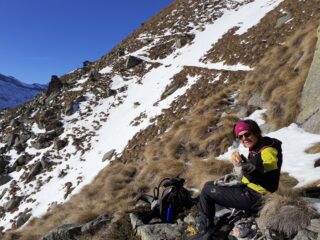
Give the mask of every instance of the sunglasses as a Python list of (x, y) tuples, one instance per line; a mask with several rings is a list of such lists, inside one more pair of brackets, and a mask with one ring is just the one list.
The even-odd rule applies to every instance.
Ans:
[(247, 138), (251, 136), (253, 134), (250, 132), (246, 132), (246, 133), (239, 135), (238, 134), (238, 139), (242, 140), (243, 138)]

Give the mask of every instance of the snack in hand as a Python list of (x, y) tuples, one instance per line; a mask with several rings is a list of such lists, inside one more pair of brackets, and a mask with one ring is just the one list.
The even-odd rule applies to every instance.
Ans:
[(237, 165), (239, 165), (241, 163), (242, 159), (240, 153), (237, 151), (236, 151), (232, 153), (231, 158), (233, 163)]

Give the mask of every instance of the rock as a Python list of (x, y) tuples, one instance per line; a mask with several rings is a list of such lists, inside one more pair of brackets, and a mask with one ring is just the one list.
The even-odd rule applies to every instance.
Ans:
[(61, 81), (56, 75), (52, 75), (51, 80), (48, 87), (46, 94), (48, 96), (49, 96), (60, 91), (63, 86), (62, 82)]
[(104, 155), (102, 159), (103, 162), (107, 160), (110, 160), (114, 155), (116, 151), (117, 150), (113, 149), (104, 154)]
[(107, 224), (111, 222), (112, 218), (108, 215), (103, 215), (85, 224), (66, 224), (59, 227), (49, 232), (42, 240), (70, 240), (79, 239), (75, 237), (84, 234), (91, 233), (91, 234), (95, 232)]
[(317, 159), (314, 163), (314, 167), (317, 168), (315, 167), (320, 167), (320, 159)]
[(8, 188), (6, 188), (1, 192), (0, 196), (0, 200), (1, 200), (8, 190)]
[(87, 60), (83, 62), (83, 67), (90, 67), (92, 64), (92, 62)]
[(125, 69), (129, 69), (134, 67), (142, 63), (143, 61), (143, 60), (137, 57), (133, 56), (130, 55), (127, 59), (125, 67), (127, 68)]
[(281, 17), (277, 20), (275, 27), (275, 28), (279, 28), (285, 24), (286, 22), (292, 18), (292, 16), (291, 12), (287, 12), (283, 14), (285, 15)]
[(7, 136), (5, 140), (5, 142), (9, 148), (13, 146), (15, 142), (15, 139), (19, 136), (16, 134), (11, 134), (7, 135)]
[(59, 150), (65, 147), (68, 143), (68, 142), (67, 140), (55, 139), (53, 143), (54, 144), (54, 148), (58, 150)]
[(18, 158), (14, 164), (14, 165), (18, 166), (22, 166), (24, 165), (32, 159), (32, 156), (26, 153), (27, 154), (22, 155)]
[(79, 108), (79, 107), (78, 103), (71, 102), (70, 104), (69, 102), (68, 106), (67, 104), (64, 110), (64, 114), (67, 116), (69, 116), (76, 112)]
[(37, 162), (33, 167), (32, 170), (31, 170), (26, 178), (26, 182), (30, 182), (34, 177), (40, 173), (43, 168), (41, 161)]
[(106, 97), (108, 97), (113, 96), (117, 94), (117, 91), (113, 89), (107, 89)]
[(22, 197), (18, 196), (15, 197), (3, 205), (5, 211), (10, 211), (19, 206), (20, 203), (22, 199)]
[(29, 219), (32, 215), (29, 213), (22, 213), (18, 218), (16, 223), (16, 227), (18, 228), (25, 224)]
[(102, 227), (111, 222), (112, 218), (110, 215), (103, 215), (87, 223), (82, 225), (81, 229), (81, 233), (93, 233), (100, 229)]
[(64, 124), (60, 121), (56, 119), (55, 120), (49, 121), (46, 123), (45, 127), (46, 131), (50, 131), (55, 130), (62, 127), (63, 125)]
[(21, 123), (19, 120), (19, 119), (16, 118), (14, 119), (10, 122), (10, 126), (15, 127), (19, 127)]
[(4, 173), (6, 169), (7, 165), (8, 167), (9, 162), (4, 159), (5, 158), (0, 158), (0, 175)]
[(126, 91), (128, 89), (128, 85), (125, 85), (123, 86), (118, 89), (119, 93)]
[(177, 224), (154, 224), (150, 225), (144, 225), (137, 228), (137, 235), (140, 236), (141, 240), (154, 240), (158, 239), (173, 240), (180, 239), (181, 235), (182, 234), (178, 231)]
[(320, 219), (312, 219), (310, 225), (306, 228), (311, 231), (319, 234), (320, 236)]
[(14, 146), (18, 146), (17, 145), (26, 143), (28, 139), (29, 140), (31, 138), (31, 134), (29, 133), (24, 133), (26, 134), (22, 134), (17, 137), (16, 137), (15, 141)]
[(11, 182), (12, 177), (11, 177), (8, 175), (1, 175), (0, 178), (0, 186), (1, 186), (9, 182), (10, 180)]
[(307, 230), (302, 230), (297, 233), (297, 235), (292, 239), (295, 240), (315, 240), (319, 239), (317, 237), (318, 234)]
[(49, 232), (46, 236), (41, 239), (44, 240), (73, 240), (75, 239), (74, 236), (81, 234), (81, 226), (83, 225), (77, 224), (65, 224)]
[(56, 98), (59, 94), (59, 92), (52, 92), (54, 93), (50, 93), (52, 94), (46, 98), (44, 102), (46, 103), (44, 104), (48, 104)]
[(179, 85), (175, 85), (165, 91), (162, 95), (162, 97), (163, 99), (167, 97), (176, 91), (176, 90), (180, 88), (180, 86)]
[(35, 149), (40, 149), (48, 147), (51, 145), (53, 140), (57, 137), (63, 133), (63, 128), (58, 128), (56, 129), (45, 133), (39, 134), (38, 138), (34, 141), (32, 143), (32, 147), (37, 148)]
[(91, 81), (98, 81), (100, 79), (101, 75), (99, 72), (95, 71), (91, 71), (89, 74), (88, 80)]
[(247, 104), (258, 108), (264, 108), (264, 104), (259, 94), (258, 93), (254, 93), (250, 99), (249, 99)]
[(132, 228), (136, 230), (136, 234), (139, 236), (141, 240), (153, 240), (164, 239), (168, 240), (185, 239), (182, 236), (181, 232), (179, 231), (180, 227), (178, 224), (174, 224), (158, 223), (162, 220), (158, 219), (153, 219), (148, 223), (150, 224), (145, 224), (140, 220), (136, 214), (132, 213), (129, 214), (129, 215), (132, 227)]
[(76, 100), (77, 103), (84, 102), (88, 99), (84, 96), (79, 96)]
[(195, 35), (193, 34), (180, 34), (175, 37), (175, 45), (177, 48), (181, 48), (194, 39)]
[(320, 76), (320, 29), (319, 27), (317, 33), (318, 41), (316, 47), (316, 49), (313, 60), (302, 92), (301, 102), (300, 106), (301, 111), (297, 119), (297, 122), (302, 125), (302, 126), (306, 131), (318, 134), (320, 133), (320, 93), (319, 95), (320, 89), (320, 80), (319, 82)]

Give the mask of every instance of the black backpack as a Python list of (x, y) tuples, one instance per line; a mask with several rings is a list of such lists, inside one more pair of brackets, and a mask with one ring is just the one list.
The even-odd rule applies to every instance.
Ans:
[[(143, 195), (138, 199), (143, 200), (151, 204), (151, 209), (153, 217), (160, 217), (163, 223), (171, 223), (175, 222), (178, 217), (179, 213), (183, 213), (184, 209), (188, 209), (193, 206), (194, 202), (189, 191), (183, 187), (185, 181), (183, 178), (176, 177), (172, 178), (165, 178), (161, 180), (157, 187), (155, 187), (153, 192), (153, 196), (147, 195)], [(164, 188), (160, 194), (162, 186)]]

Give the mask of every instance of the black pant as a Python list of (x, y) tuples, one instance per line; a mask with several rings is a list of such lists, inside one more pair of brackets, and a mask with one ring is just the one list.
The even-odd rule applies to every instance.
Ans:
[(261, 206), (261, 202), (262, 198), (260, 194), (249, 188), (244, 185), (232, 186), (220, 186), (214, 185), (214, 181), (205, 183), (200, 196), (200, 222), (199, 231), (206, 231), (208, 228), (213, 227), (213, 222), (215, 215), (215, 203), (225, 207), (229, 207), (253, 212), (257, 212)]

